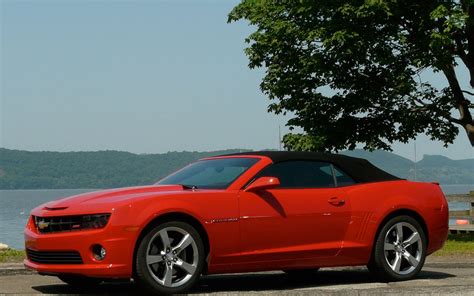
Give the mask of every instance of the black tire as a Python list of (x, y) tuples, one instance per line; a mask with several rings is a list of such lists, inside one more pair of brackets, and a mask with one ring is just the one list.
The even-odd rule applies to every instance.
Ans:
[(291, 277), (302, 278), (312, 277), (313, 276), (318, 272), (319, 268), (312, 268), (308, 269), (299, 269), (283, 270), (284, 273)]
[(58, 278), (62, 281), (71, 286), (75, 287), (79, 287), (83, 288), (92, 287), (99, 285), (103, 280), (98, 278), (94, 278), (82, 276), (66, 275), (59, 275)]
[[(410, 216), (402, 215), (393, 218), (386, 222), (378, 234), (376, 239), (372, 256), (367, 266), (369, 270), (375, 277), (384, 282), (409, 280), (417, 276), (425, 263), (427, 242), (425, 232), (418, 221)], [(397, 235), (396, 225), (403, 225), (404, 229), (408, 228), (408, 235), (410, 236), (414, 234), (409, 227), (411, 226), (417, 231), (419, 238), (416, 243), (406, 246), (403, 244), (397, 243), (391, 244), (389, 241), (389, 245), (394, 245), (398, 250), (385, 251), (385, 246), (386, 238), (388, 239)], [(413, 261), (419, 263), (415, 266), (405, 257), (406, 251), (414, 258), (411, 254), (416, 254), (419, 260)], [(399, 252), (400, 259), (399, 272), (396, 272), (397, 268), (392, 268), (388, 261), (392, 261), (392, 266), (396, 266), (395, 262), (397, 254)], [(406, 241), (404, 233), (401, 241)], [(403, 233), (407, 230), (401, 231)]]
[[(135, 280), (139, 288), (140, 288), (147, 292), (160, 295), (181, 294), (187, 291), (195, 285), (199, 279), (204, 267), (206, 254), (203, 242), (197, 230), (186, 222), (174, 221), (161, 224), (150, 230), (139, 243), (136, 255), (135, 274)], [(189, 234), (194, 241), (198, 252), (196, 270), (187, 281), (181, 285), (176, 287), (169, 287), (162, 284), (157, 281), (152, 274), (153, 272), (148, 267), (146, 259), (149, 243), (159, 232), (166, 228), (178, 228), (183, 230)]]

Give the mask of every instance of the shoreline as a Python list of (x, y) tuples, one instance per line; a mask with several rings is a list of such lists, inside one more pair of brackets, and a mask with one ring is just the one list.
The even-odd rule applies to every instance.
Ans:
[[(82, 190), (93, 191), (106, 190), (118, 188), (128, 188), (126, 187), (113, 187), (109, 188), (52, 188), (30, 189), (0, 189), (0, 192), (23, 191), (47, 191), (78, 190)], [(440, 184), (441, 188), (443, 186), (472, 186), (472, 189), (470, 191), (462, 193), (445, 193), (446, 196), (473, 196), (474, 192), (474, 184)], [(149, 184), (151, 185), (136, 185), (139, 186), (150, 186), (154, 184)], [(135, 187), (133, 186), (128, 186), (131, 187)]]
[[(21, 188), (9, 189), (0, 189), (0, 193), (2, 191), (41, 191), (62, 190), (105, 190), (117, 188), (127, 188), (125, 187), (112, 187), (108, 188), (48, 188), (30, 189), (26, 188), (26, 189)], [(474, 191), (474, 184), (439, 184), (439, 186), (472, 186), (472, 187), (471, 191)], [(448, 195), (469, 195), (470, 193), (471, 192), (460, 193), (445, 194)], [(154, 184), (149, 184), (147, 185), (138, 185), (128, 186), (126, 187), (143, 186), (149, 186)], [(424, 182), (426, 181), (413, 181), (416, 182)], [(431, 183), (427, 180), (426, 183)]]

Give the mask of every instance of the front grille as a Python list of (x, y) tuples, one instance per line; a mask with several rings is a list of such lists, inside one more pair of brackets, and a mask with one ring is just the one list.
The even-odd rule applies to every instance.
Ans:
[(82, 226), (82, 216), (73, 216), (51, 217), (39, 217), (35, 216), (34, 218), (36, 227), (40, 233), (62, 232), (65, 231), (81, 230)]
[(35, 225), (39, 233), (49, 233), (71, 231), (81, 230), (88, 229), (99, 229), (104, 228), (107, 224), (110, 217), (110, 213), (101, 213), (99, 214), (91, 214), (71, 216), (66, 216), (44, 217), (33, 216)]
[(35, 251), (30, 249), (26, 249), (27, 256), (29, 260), (36, 263), (45, 264), (82, 264), (83, 262), (79, 252), (75, 251)]

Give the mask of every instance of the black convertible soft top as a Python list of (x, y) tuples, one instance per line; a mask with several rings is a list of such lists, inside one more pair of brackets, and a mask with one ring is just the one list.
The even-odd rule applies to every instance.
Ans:
[(254, 152), (246, 152), (222, 155), (220, 156), (229, 156), (250, 155), (265, 156), (270, 158), (275, 163), (293, 160), (305, 160), (329, 162), (341, 169), (357, 182), (360, 183), (387, 181), (401, 180), (401, 179), (386, 172), (375, 166), (366, 159), (358, 158), (339, 154), (335, 154), (318, 152), (307, 152), (285, 151), (256, 151)]

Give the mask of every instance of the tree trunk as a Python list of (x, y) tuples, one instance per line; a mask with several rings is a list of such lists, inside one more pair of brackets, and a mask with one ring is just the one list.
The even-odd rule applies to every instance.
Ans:
[(468, 138), (472, 146), (474, 147), (474, 123), (470, 123), (472, 124), (467, 124), (465, 127), (465, 129), (467, 133)]
[(472, 146), (474, 147), (474, 120), (470, 112), (469, 107), (469, 101), (465, 100), (464, 101), (458, 102), (458, 108), (460, 115), (460, 120), (459, 124), (463, 126), (467, 133), (468, 138)]
[(474, 121), (469, 109), (470, 102), (465, 98), (456, 75), (455, 69), (453, 64), (448, 64), (443, 71), (447, 79), (454, 97), (454, 102), (458, 109), (460, 118), (452, 122), (459, 124), (464, 127), (467, 133), (470, 143), (474, 148)]

